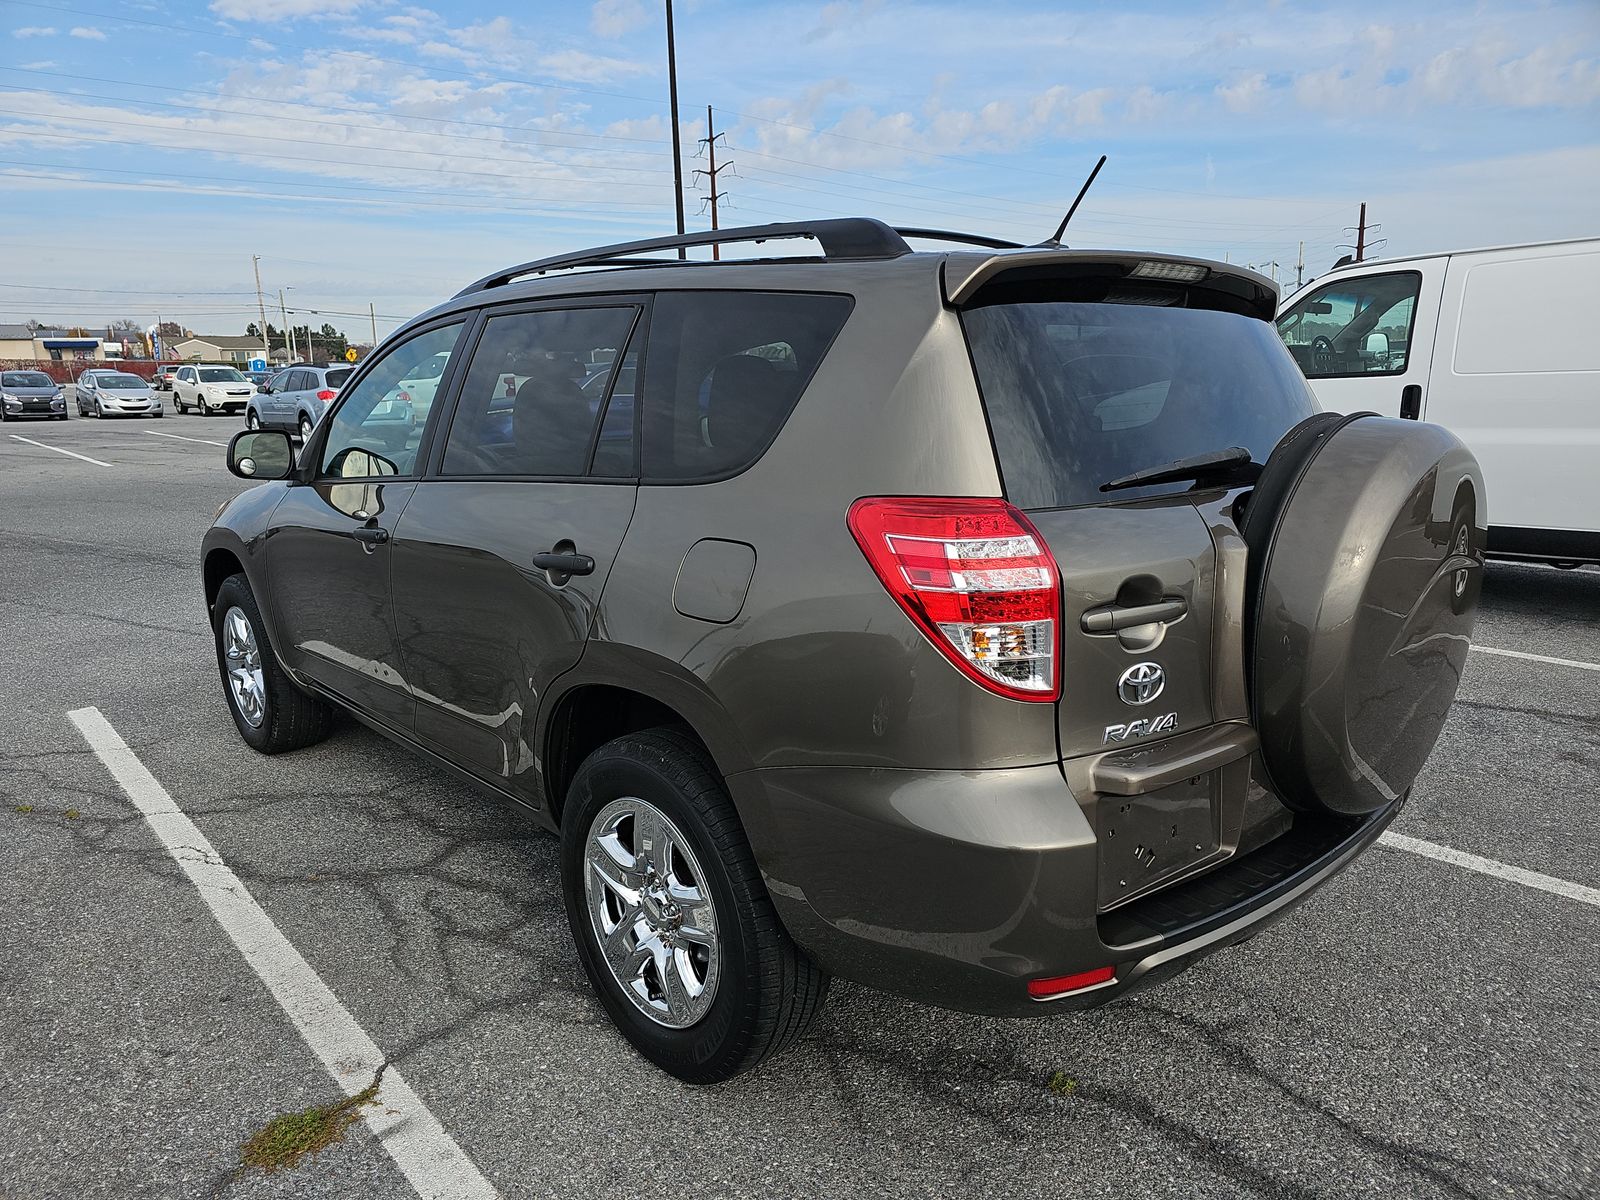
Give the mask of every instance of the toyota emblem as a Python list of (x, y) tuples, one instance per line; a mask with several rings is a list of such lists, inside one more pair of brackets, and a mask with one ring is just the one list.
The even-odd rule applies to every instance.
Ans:
[(1165, 683), (1164, 668), (1153, 662), (1141, 662), (1130, 667), (1120, 677), (1118, 683), (1118, 693), (1123, 702), (1130, 705), (1142, 705), (1154, 700), (1162, 693)]

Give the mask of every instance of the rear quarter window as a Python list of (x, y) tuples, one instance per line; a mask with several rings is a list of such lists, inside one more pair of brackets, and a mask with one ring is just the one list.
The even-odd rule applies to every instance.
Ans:
[(642, 470), (646, 481), (706, 480), (731, 476), (753, 464), (769, 448), (848, 317), (854, 302), (848, 296), (825, 294), (698, 291), (660, 293), (655, 300), (644, 368)]
[[(965, 310), (963, 318), (1008, 499), (1024, 509), (1066, 507), (1107, 501), (1099, 485), (1130, 473), (1217, 449), (1242, 445), (1261, 463), (1289, 428), (1317, 410), (1313, 396), (1270, 323), (1228, 312), (1132, 304), (1047, 301), (993, 304)], [(1185, 490), (1187, 482), (1118, 491), (1116, 500)]]

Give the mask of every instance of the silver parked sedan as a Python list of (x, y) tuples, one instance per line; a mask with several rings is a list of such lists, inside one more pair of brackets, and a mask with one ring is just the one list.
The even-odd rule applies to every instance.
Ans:
[(0, 371), (0, 420), (15, 419), (26, 417), (50, 417), (66, 421), (67, 415), (62, 387), (43, 371)]
[(100, 418), (117, 415), (150, 415), (158, 417), (163, 415), (162, 401), (147, 381), (131, 373), (96, 369), (81, 376), (74, 387), (79, 416), (93, 415)]

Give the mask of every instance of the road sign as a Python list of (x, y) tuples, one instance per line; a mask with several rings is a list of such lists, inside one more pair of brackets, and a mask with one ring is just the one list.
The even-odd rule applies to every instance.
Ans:
[(359, 357), (357, 351), (353, 348), (347, 348), (344, 356), (347, 362), (355, 363)]
[(248, 361), (248, 370), (255, 372), (265, 372), (267, 369), (267, 361), (262, 358), (253, 358)]

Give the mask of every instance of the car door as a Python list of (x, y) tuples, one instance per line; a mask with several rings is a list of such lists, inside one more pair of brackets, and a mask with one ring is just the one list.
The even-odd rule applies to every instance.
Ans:
[(283, 370), (270, 377), (266, 385), (266, 391), (258, 395), (256, 405), (264, 424), (278, 426), (283, 424), (283, 394), (295, 372), (291, 370)]
[(306, 464), (273, 513), (271, 534), (265, 542), (279, 652), (289, 663), (358, 709), (397, 729), (410, 731), (414, 704), (396, 652), (391, 597), (391, 537), (417, 483), (431, 426), (403, 428), (370, 419), (384, 394), (419, 361), (442, 352), (450, 356), (445, 371), (453, 370), (453, 350), (465, 324), (459, 319), (436, 324), (409, 336), (387, 349), (345, 395), (319, 435), (301, 450)]
[(188, 407), (196, 403), (197, 391), (195, 384), (197, 377), (196, 369), (192, 367), (183, 367), (178, 370), (173, 386), (176, 403), (183, 407)]
[(1277, 320), (1277, 329), (1325, 410), (1344, 412), (1368, 410), (1387, 416), (1419, 417), (1424, 406), (1439, 308), (1442, 259), (1424, 268), (1341, 275), (1295, 300)]
[(298, 411), (302, 406), (304, 398), (313, 381), (314, 377), (310, 371), (303, 369), (295, 369), (288, 372), (284, 387), (275, 397), (274, 422), (288, 428), (296, 428), (298, 421)]
[[(596, 350), (610, 350), (615, 366), (641, 334), (646, 303), (640, 296), (599, 298), (494, 311), (482, 322), (469, 368), (453, 405), (444, 379), (435, 395), (434, 414), (449, 410), (448, 434), (435, 440), (433, 469), (422, 479), (399, 522), (394, 539), (394, 601), (399, 652), (417, 699), (417, 738), (480, 777), (533, 804), (542, 801), (533, 734), (539, 698), (581, 655), (609, 572), (632, 516), (638, 487), (630, 426), (626, 454), (598, 453), (612, 379), (594, 400), (580, 389), (584, 363)], [(504, 408), (508, 379), (515, 388), (509, 422)]]

